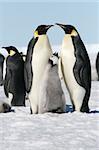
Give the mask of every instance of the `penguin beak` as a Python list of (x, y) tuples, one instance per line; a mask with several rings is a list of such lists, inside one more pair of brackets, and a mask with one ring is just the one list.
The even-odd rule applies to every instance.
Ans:
[(6, 47), (1, 47), (4, 49), (6, 49)]
[(47, 25), (46, 28), (47, 30), (53, 26), (55, 25)]
[(64, 29), (66, 25), (57, 23), (54, 24), (57, 25), (61, 27), (63, 29)]
[(5, 49), (6, 49), (9, 54), (10, 54), (10, 49), (9, 51), (8, 47), (1, 47)]

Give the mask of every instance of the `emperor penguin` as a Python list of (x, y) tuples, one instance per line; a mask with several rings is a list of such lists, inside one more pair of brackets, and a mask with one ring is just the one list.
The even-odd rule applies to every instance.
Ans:
[(98, 52), (96, 60), (96, 68), (98, 76), (98, 81), (99, 79), (99, 52)]
[(89, 108), (88, 103), (90, 95), (91, 85), (91, 67), (89, 57), (88, 55), (85, 47), (83, 41), (82, 41), (78, 32), (74, 26), (70, 25), (58, 24), (57, 22), (57, 25), (61, 27), (65, 32), (65, 35), (62, 43), (61, 56), (61, 66), (65, 82), (67, 86), (73, 106), (73, 109), (79, 112), (89, 112)]
[(56, 53), (54, 53), (49, 59), (45, 69), (43, 77), (41, 82), (39, 94), (39, 113), (51, 112), (54, 113), (64, 113), (65, 111), (65, 106), (66, 108), (65, 102), (65, 98), (61, 85), (61, 83), (58, 72), (58, 59), (59, 61), (58, 54)]
[(5, 76), (4, 87), (5, 95), (9, 98), (11, 99), (11, 105), (14, 106), (25, 106), (25, 98), (26, 92), (25, 88), (24, 75), (24, 63), (23, 59), (21, 55), (18, 51), (14, 46), (11, 46), (7, 47), (2, 47), (6, 49), (9, 55), (6, 59), (6, 72)]
[(30, 41), (28, 45), (26, 58), (24, 72), (25, 78), (25, 82), (26, 90), (28, 94), (30, 102), (31, 108), (31, 113), (35, 114), (38, 113), (38, 97), (39, 89), (44, 72), (46, 66), (51, 55), (52, 55), (52, 51), (47, 34), (46, 34), (49, 28), (53, 26), (54, 25), (41, 25), (39, 26), (38, 26), (34, 33), (34, 36)]
[(0, 86), (4, 85), (3, 84), (3, 69), (5, 57), (0, 53)]

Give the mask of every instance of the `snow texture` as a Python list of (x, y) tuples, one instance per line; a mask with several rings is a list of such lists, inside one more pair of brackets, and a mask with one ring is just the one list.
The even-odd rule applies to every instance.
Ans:
[[(71, 105), (67, 90), (65, 93), (67, 105), (68, 113), (60, 114), (45, 113), (45, 114), (30, 115), (29, 102), (27, 99), (26, 103), (27, 103), (26, 107), (12, 107), (13, 112), (7, 113), (1, 113), (0, 116), (0, 150), (99, 150), (99, 81), (92, 81), (92, 85), (91, 94), (89, 102), (90, 112), (89, 114), (75, 112), (71, 113)], [(4, 94), (3, 87), (0, 87), (0, 100), (6, 100), (6, 98)], [(92, 54), (93, 57), (91, 57), (93, 62), (93, 60), (94, 54), (93, 56)], [(96, 54), (96, 50), (95, 53), (93, 53)], [(90, 54), (91, 55), (91, 51)]]

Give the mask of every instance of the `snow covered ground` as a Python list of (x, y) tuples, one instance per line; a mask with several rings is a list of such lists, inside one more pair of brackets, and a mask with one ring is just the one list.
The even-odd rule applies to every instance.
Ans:
[[(0, 150), (53, 150), (99, 150), (99, 97), (99, 82), (97, 81), (93, 81), (92, 84), (92, 89), (89, 104), (91, 111), (92, 112), (88, 114), (84, 113), (73, 112), (75, 113), (55, 114), (50, 113), (35, 115), (30, 115), (29, 107), (14, 107), (15, 112), (11, 112), (6, 114), (0, 114)], [(0, 89), (0, 94), (1, 92), (0, 98), (4, 97), (4, 94), (2, 89)]]
[[(91, 94), (89, 102), (90, 112), (89, 114), (83, 113), (73, 112), (72, 114), (71, 112), (63, 114), (54, 114), (50, 113), (34, 115), (30, 115), (29, 104), (27, 99), (27, 107), (13, 107), (14, 112), (6, 113), (7, 114), (1, 113), (0, 116), (0, 150), (99, 150), (99, 81), (92, 81), (92, 87)], [(4, 88), (0, 87), (0, 100), (6, 100), (3, 89)], [(94, 54), (96, 57), (96, 52), (90, 51), (89, 53), (93, 63), (94, 58)], [(70, 104), (69, 97), (67, 97), (68, 93), (66, 92), (67, 102), (68, 106), (67, 106), (69, 111), (71, 109)]]

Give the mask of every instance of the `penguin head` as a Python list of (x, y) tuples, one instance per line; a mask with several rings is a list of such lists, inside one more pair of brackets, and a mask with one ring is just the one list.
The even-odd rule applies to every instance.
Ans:
[(60, 26), (64, 31), (66, 35), (67, 34), (75, 37), (76, 36), (78, 36), (78, 33), (74, 26), (70, 25), (68, 25), (56, 23), (56, 25)]
[(58, 53), (54, 53), (49, 59), (49, 63), (53, 66), (57, 65), (58, 63), (58, 58), (59, 60)]
[(11, 56), (12, 56), (17, 53), (19, 53), (17, 49), (13, 46), (8, 46), (10, 47), (3, 47), (1, 48), (5, 48), (9, 54)]
[(46, 34), (48, 29), (54, 25), (41, 25), (39, 26), (38, 26), (34, 32), (34, 36), (35, 38), (41, 36), (39, 35), (43, 35)]

